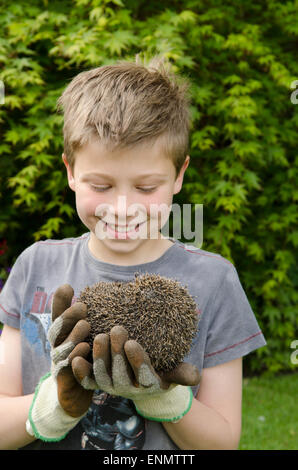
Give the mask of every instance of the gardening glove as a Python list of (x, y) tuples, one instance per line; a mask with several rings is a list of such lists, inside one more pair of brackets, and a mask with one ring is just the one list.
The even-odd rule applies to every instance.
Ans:
[(74, 293), (72, 287), (68, 285), (62, 285), (54, 294), (52, 306), (52, 323), (47, 335), (51, 346), (51, 371), (42, 378), (36, 388), (26, 427), (28, 433), (44, 441), (61, 441), (73, 427), (77, 424), (87, 411), (92, 399), (93, 391), (85, 389), (78, 383), (73, 374), (71, 364), (75, 356), (88, 357), (90, 346), (82, 341), (89, 335), (90, 326), (84, 319), (87, 314), (86, 306), (82, 303), (76, 303), (71, 306), (71, 302)]
[(190, 386), (199, 384), (199, 373), (196, 367), (187, 363), (182, 363), (173, 371), (160, 375), (153, 369), (148, 355), (137, 341), (128, 340), (128, 332), (121, 326), (116, 326), (111, 329), (110, 334), (100, 334), (95, 337), (93, 345), (93, 366), (82, 357), (76, 357), (73, 361), (73, 371), (78, 381), (85, 389), (100, 389), (112, 395), (118, 395), (133, 400), (138, 413), (148, 419), (158, 421), (178, 421), (189, 411), (194, 397)]

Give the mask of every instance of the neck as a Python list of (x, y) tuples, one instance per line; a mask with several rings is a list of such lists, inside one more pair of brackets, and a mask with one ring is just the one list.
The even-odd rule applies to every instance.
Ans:
[(123, 247), (119, 246), (119, 249), (105, 245), (96, 236), (92, 231), (89, 242), (88, 247), (92, 255), (100, 261), (121, 266), (128, 266), (153, 262), (162, 256), (173, 244), (170, 240), (161, 235), (161, 239), (153, 239), (143, 240), (141, 245), (137, 246), (135, 249), (129, 250), (124, 246)]

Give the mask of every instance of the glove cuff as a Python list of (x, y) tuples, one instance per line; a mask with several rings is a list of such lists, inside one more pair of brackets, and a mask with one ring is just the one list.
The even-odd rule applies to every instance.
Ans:
[(133, 400), (137, 411), (141, 416), (150, 420), (161, 422), (177, 422), (190, 410), (193, 399), (192, 389), (188, 386), (174, 385), (168, 392), (164, 392), (157, 396), (151, 398), (147, 395), (145, 399)]
[(68, 433), (80, 420), (84, 415), (77, 418), (72, 417), (65, 412), (58, 401), (57, 389), (57, 385), (50, 373), (49, 373), (42, 377), (36, 388), (32, 403), (29, 412), (29, 416), (28, 418), (35, 437), (43, 441), (59, 441), (65, 438)]

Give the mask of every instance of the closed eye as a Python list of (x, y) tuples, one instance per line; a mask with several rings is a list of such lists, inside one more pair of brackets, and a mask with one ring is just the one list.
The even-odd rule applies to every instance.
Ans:
[[(109, 186), (101, 186), (91, 185), (91, 187), (94, 191), (98, 192), (102, 192), (107, 190), (111, 187)], [(149, 188), (141, 187), (137, 187), (136, 189), (140, 190), (142, 192), (147, 193), (152, 192), (157, 188), (155, 187), (147, 187)]]
[(136, 188), (143, 192), (151, 192), (155, 190), (157, 188), (155, 187), (151, 187), (147, 188)]
[(110, 188), (108, 187), (110, 186), (101, 186), (91, 185), (91, 187), (94, 191), (98, 192), (102, 192)]

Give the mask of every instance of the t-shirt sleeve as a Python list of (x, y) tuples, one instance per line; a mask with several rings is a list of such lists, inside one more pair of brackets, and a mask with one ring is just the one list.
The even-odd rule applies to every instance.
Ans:
[(20, 315), (22, 308), (24, 285), (25, 285), (24, 264), (24, 257), (22, 253), (16, 260), (4, 285), (0, 293), (0, 322), (9, 326), (20, 329)]
[(233, 265), (229, 264), (226, 269), (213, 298), (209, 308), (210, 308), (209, 316), (210, 320), (207, 335), (203, 367), (210, 367), (221, 364), (246, 355), (258, 348), (267, 344), (259, 326), (239, 279), (238, 273)]

